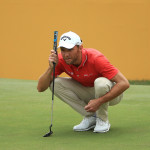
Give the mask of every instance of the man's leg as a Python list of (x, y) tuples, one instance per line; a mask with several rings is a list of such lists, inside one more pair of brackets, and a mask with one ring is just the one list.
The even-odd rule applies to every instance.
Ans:
[[(99, 78), (98, 77), (95, 81), (95, 98), (98, 98), (103, 96), (111, 90), (111, 89), (114, 85), (115, 84), (106, 78), (102, 77)], [(101, 105), (99, 109), (96, 113), (97, 113), (97, 117), (101, 118), (103, 121), (107, 121), (108, 119), (108, 106), (110, 106), (118, 104), (121, 100), (123, 96), (123, 94), (120, 95), (114, 99), (109, 102), (105, 103), (102, 105)]]
[[(109, 122), (108, 121), (108, 106), (110, 106), (118, 104), (121, 100), (123, 96), (123, 94), (120, 95), (114, 99), (109, 102), (105, 103), (98, 108), (100, 109), (96, 111), (97, 118), (98, 118), (97, 120), (101, 126), (103, 123), (104, 127), (102, 126), (101, 129), (97, 126), (96, 126), (94, 130), (95, 130), (95, 132), (99, 130), (101, 133), (100, 129), (101, 130), (103, 131), (101, 132), (107, 132), (109, 130), (110, 126)], [(102, 77), (96, 79), (94, 84), (95, 90), (95, 98), (98, 98), (103, 96), (110, 91), (112, 87), (113, 87), (115, 83), (112, 82), (106, 78)]]
[(94, 117), (92, 116), (96, 113), (88, 112), (86, 112), (84, 108), (88, 103), (89, 101), (90, 100), (95, 98), (95, 94), (94, 87), (87, 87), (83, 86), (79, 83), (71, 78), (56, 78), (55, 81), (55, 91), (54, 91), (56, 96), (69, 105), (75, 110), (80, 113), (80, 114), (84, 116), (84, 118), (81, 122), (81, 123), (73, 127), (73, 130), (76, 131), (86, 131), (95, 127), (96, 121), (95, 115)]
[(94, 99), (95, 95), (94, 94), (94, 88), (92, 87), (87, 87), (83, 86), (79, 83), (71, 78), (62, 78), (60, 77), (55, 79), (55, 88), (54, 92), (56, 96), (69, 105), (75, 110), (81, 114), (81, 115), (86, 116), (91, 116), (95, 113), (87, 112), (85, 111), (84, 107), (88, 104), (89, 100)]

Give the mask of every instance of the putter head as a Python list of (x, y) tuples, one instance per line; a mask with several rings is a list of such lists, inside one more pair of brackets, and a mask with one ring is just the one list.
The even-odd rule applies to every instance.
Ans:
[(51, 131), (49, 132), (42, 137), (48, 137), (52, 134), (54, 133)]

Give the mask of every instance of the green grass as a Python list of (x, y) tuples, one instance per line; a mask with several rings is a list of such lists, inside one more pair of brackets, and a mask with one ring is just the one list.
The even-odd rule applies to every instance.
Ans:
[(133, 85), (150, 85), (150, 80), (129, 80), (129, 83)]
[(109, 107), (109, 118), (111, 125), (111, 129), (108, 133), (100, 134), (93, 133), (92, 131), (82, 132), (74, 132), (72, 129), (73, 126), (79, 123), (82, 119), (82, 117), (68, 106), (61, 101), (55, 96), (54, 109), (54, 114), (53, 127), (52, 129), (54, 133), (51, 137), (47, 138), (41, 137), (49, 131), (50, 118), (51, 106), (51, 92), (48, 90), (42, 93), (38, 93), (36, 89), (37, 81), (22, 80), (6, 79), (0, 79), (0, 149), (3, 150), (92, 150), (99, 150), (97, 149), (106, 150), (149, 150), (150, 148), (150, 103), (150, 86), (146, 85), (132, 85), (124, 94), (124, 98), (122, 102), (118, 105), (113, 107)]

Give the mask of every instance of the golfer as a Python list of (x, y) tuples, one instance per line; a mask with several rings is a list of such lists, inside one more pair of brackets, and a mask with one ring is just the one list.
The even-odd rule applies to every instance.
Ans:
[[(82, 42), (79, 36), (75, 33), (70, 31), (71, 32), (64, 33), (60, 38), (58, 49), (59, 48), (61, 49), (61, 53), (57, 55), (54, 50), (51, 50), (51, 53), (49, 57), (49, 64), (48, 68), (45, 72), (39, 79), (37, 88), (39, 92), (45, 91), (48, 87), (52, 86), (51, 84), (53, 76), (52, 74), (53, 68), (53, 62), (56, 62), (55, 77), (56, 77), (55, 82), (55, 95), (60, 99), (72, 107), (76, 111), (84, 117), (80, 124), (73, 127), (73, 131), (86, 131), (92, 129), (96, 132), (101, 133), (109, 131), (110, 125), (108, 118), (108, 106), (112, 106), (119, 103), (123, 97), (123, 92), (129, 88), (129, 82), (119, 70), (111, 64), (107, 58), (99, 51), (92, 48), (83, 48)], [(71, 77), (57, 77), (64, 72)]]

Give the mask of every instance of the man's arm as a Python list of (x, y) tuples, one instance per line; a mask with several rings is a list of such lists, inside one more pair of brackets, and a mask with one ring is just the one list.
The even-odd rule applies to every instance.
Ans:
[(85, 110), (88, 112), (93, 112), (97, 111), (102, 104), (112, 100), (113, 99), (118, 96), (122, 93), (127, 89), (128, 89), (130, 85), (128, 81), (121, 72), (118, 72), (116, 76), (115, 74), (115, 77), (112, 78), (111, 81), (117, 83), (114, 86), (108, 93), (101, 97), (97, 99), (91, 100), (90, 101), (88, 104), (88, 105), (85, 106)]
[(48, 68), (45, 73), (40, 76), (37, 87), (38, 92), (42, 92), (46, 90), (50, 85), (50, 83), (51, 83), (53, 78), (52, 75), (52, 71), (51, 67), (48, 67)]
[(45, 73), (40, 76), (37, 87), (38, 92), (42, 92), (46, 90), (50, 85), (53, 79), (52, 73), (53, 71), (53, 62), (55, 62), (57, 66), (58, 62), (58, 57), (55, 51), (53, 50), (51, 50), (51, 53), (49, 57), (49, 66)]

